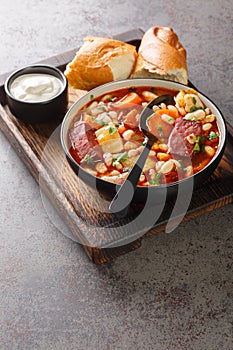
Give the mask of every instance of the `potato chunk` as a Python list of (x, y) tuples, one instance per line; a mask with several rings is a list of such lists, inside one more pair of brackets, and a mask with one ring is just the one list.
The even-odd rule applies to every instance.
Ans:
[(101, 146), (104, 153), (115, 153), (120, 152), (123, 148), (123, 142), (121, 137), (116, 127), (113, 123), (109, 123), (108, 125), (103, 127), (95, 132), (96, 137), (98, 142)]

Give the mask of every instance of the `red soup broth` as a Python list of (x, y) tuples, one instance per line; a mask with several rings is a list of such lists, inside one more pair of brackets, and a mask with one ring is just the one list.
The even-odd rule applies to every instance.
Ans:
[(70, 126), (68, 134), (69, 151), (73, 159), (85, 170), (95, 176), (109, 182), (120, 184), (124, 182), (143, 149), (145, 142), (145, 137), (139, 129), (139, 122), (140, 114), (145, 106), (153, 99), (160, 95), (169, 94), (173, 96), (173, 101), (171, 105), (161, 104), (155, 107), (147, 122), (149, 130), (159, 138), (153, 145), (141, 174), (138, 186), (157, 186), (161, 184), (169, 184), (184, 179), (200, 171), (209, 163), (216, 153), (219, 143), (219, 132), (215, 116), (203, 103), (195, 90), (191, 89), (187, 91), (176, 91), (162, 88), (146, 87), (133, 87), (120, 89), (95, 98), (91, 96), (90, 102), (85, 105), (75, 116)]

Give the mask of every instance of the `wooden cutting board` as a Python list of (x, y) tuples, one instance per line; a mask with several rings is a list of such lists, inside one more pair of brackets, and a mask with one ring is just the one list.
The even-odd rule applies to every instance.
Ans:
[[(94, 190), (86, 185), (74, 175), (66, 160), (60, 144), (59, 133), (61, 120), (54, 120), (46, 124), (26, 125), (18, 121), (10, 112), (5, 102), (5, 96), (3, 85), (9, 73), (0, 76), (0, 128), (46, 194), (59, 214), (68, 225), (74, 238), (79, 241), (90, 259), (97, 264), (106, 262), (120, 255), (139, 248), (143, 239), (165, 229), (175, 203), (175, 199), (167, 202), (159, 218), (154, 224), (152, 228), (146, 228), (146, 223), (139, 225), (133, 221), (139, 214), (142, 208), (137, 204), (132, 205), (128, 216), (122, 220), (116, 216), (106, 212), (108, 203)], [(233, 202), (233, 129), (231, 125), (227, 124), (228, 131), (226, 148), (222, 159), (217, 169), (207, 182), (203, 186), (193, 193), (189, 208), (184, 218), (186, 220), (227, 204)], [(66, 65), (74, 56), (76, 49), (40, 62), (56, 66), (63, 71)], [(114, 38), (130, 43), (138, 47), (143, 33), (140, 29), (135, 29), (116, 36)], [(69, 89), (69, 107), (79, 97), (86, 92)], [(130, 222), (134, 235), (129, 241), (127, 226)]]

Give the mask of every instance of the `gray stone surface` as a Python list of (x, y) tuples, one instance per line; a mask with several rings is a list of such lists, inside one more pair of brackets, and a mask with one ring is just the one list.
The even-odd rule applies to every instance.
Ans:
[[(62, 235), (50, 221), (43, 206), (38, 186), (0, 132), (0, 346), (0, 350), (29, 349), (57, 350), (63, 349), (94, 350), (123, 349), (170, 350), (191, 349), (206, 350), (233, 350), (233, 296), (232, 255), (233, 237), (233, 206), (229, 205), (182, 224), (171, 234), (160, 233), (145, 241), (141, 249), (123, 256), (108, 264), (101, 266), (94, 266), (85, 255), (79, 245)], [(53, 0), (0, 0), (0, 74), (58, 53), (77, 47), (85, 35), (109, 35), (140, 27), (144, 30), (154, 25), (166, 25), (174, 28), (188, 52), (188, 64), (191, 81), (219, 105), (227, 119), (232, 122), (233, 98), (232, 94), (233, 82), (233, 1), (167, 1), (144, 1), (140, 3), (132, 1), (86, 1), (64, 0), (60, 2)]]

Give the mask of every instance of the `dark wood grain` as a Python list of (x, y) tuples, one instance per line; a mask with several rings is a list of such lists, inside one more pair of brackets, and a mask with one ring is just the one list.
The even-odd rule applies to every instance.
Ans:
[[(126, 239), (128, 232), (125, 225), (133, 220), (137, 216), (141, 209), (139, 205), (132, 205), (129, 215), (125, 218), (121, 219), (107, 212), (108, 203), (98, 196), (95, 190), (90, 188), (74, 175), (66, 160), (60, 144), (59, 135), (60, 119), (46, 124), (26, 125), (19, 122), (10, 112), (7, 105), (4, 105), (4, 91), (1, 85), (1, 100), (0, 111), (1, 129), (47, 195), (58, 212), (69, 226), (75, 238), (80, 242), (89, 258), (96, 264), (104, 263), (120, 255), (139, 248), (143, 239), (165, 229), (168, 220), (174, 206), (175, 201), (169, 201), (165, 207), (159, 219), (153, 227), (140, 238), (139, 226), (133, 227), (136, 234), (134, 242), (128, 243)], [(192, 200), (184, 220), (187, 220), (224, 205), (232, 203), (233, 199), (233, 176), (232, 172), (233, 162), (233, 129), (228, 123), (228, 138), (224, 155), (217, 169), (205, 185), (193, 193)], [(55, 65), (63, 70), (67, 62), (72, 59), (76, 49), (42, 62)], [(138, 29), (129, 32), (120, 34), (117, 39), (129, 42), (138, 46), (143, 32)], [(85, 92), (73, 90), (69, 88), (69, 101), (70, 105)], [(111, 248), (112, 243), (117, 240), (121, 246)], [(0, 80), (3, 84), (5, 75)]]

